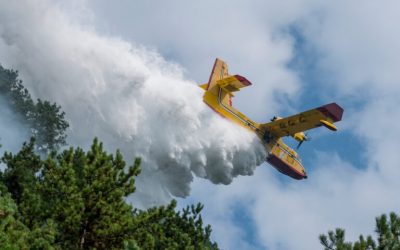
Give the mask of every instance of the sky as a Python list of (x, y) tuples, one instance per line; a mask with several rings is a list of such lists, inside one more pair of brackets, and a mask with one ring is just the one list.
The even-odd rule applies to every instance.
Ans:
[[(17, 68), (33, 95), (60, 102), (73, 126), (69, 137), (72, 144), (88, 144), (92, 135), (98, 133), (111, 148), (122, 147), (144, 156), (157, 156), (158, 162), (148, 162), (149, 168), (163, 173), (155, 177), (150, 170), (142, 185), (152, 192), (151, 200), (155, 203), (168, 201), (170, 193), (179, 199), (180, 206), (200, 202), (205, 205), (203, 215), (205, 222), (212, 225), (214, 238), (222, 249), (320, 249), (318, 235), (338, 227), (346, 228), (347, 239), (354, 240), (361, 234), (373, 234), (374, 217), (392, 211), (398, 212), (400, 205), (397, 193), (400, 187), (397, 149), (400, 141), (398, 98), (400, 90), (400, 33), (396, 25), (400, 22), (398, 1), (324, 1), (304, 0), (282, 1), (203, 1), (195, 3), (180, 1), (98, 1), (93, 0), (64, 2), (42, 0), (36, 4), (0, 2), (0, 61), (5, 66)], [(230, 72), (247, 77), (254, 84), (235, 95), (234, 106), (256, 121), (267, 121), (274, 115), (285, 116), (332, 102), (340, 104), (345, 110), (343, 121), (337, 124), (339, 131), (335, 133), (321, 129), (310, 131), (311, 141), (303, 144), (299, 151), (308, 173), (308, 180), (296, 181), (282, 175), (265, 163), (257, 167), (262, 154), (250, 135), (244, 135), (206, 111), (195, 98), (200, 95), (190, 84), (206, 82), (216, 56), (228, 62)], [(144, 88), (137, 87), (139, 94), (128, 89), (144, 82)], [(156, 101), (150, 103), (142, 97), (149, 95)], [(210, 168), (210, 159), (214, 159), (217, 170)], [(83, 79), (72, 87), (70, 79)], [(223, 165), (221, 159), (226, 159), (231, 165)], [(131, 137), (140, 141), (132, 145)], [(211, 125), (217, 130), (212, 135)], [(176, 167), (162, 168), (163, 164)], [(172, 133), (175, 144), (170, 143)]]

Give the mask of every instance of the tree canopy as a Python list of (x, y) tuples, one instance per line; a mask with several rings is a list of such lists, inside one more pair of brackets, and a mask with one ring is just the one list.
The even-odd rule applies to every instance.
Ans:
[[(0, 202), (0, 226), (7, 225), (7, 230), (0, 233), (0, 245), (7, 244), (13, 249), (25, 249), (35, 246), (39, 248), (60, 249), (218, 249), (217, 244), (210, 240), (211, 228), (204, 225), (200, 214), (203, 207), (199, 204), (190, 206), (180, 211), (176, 212), (176, 201), (172, 201), (169, 205), (156, 207), (145, 210), (134, 209), (130, 204), (126, 203), (125, 198), (135, 192), (135, 178), (140, 172), (140, 159), (136, 159), (133, 165), (127, 167), (119, 150), (113, 155), (104, 151), (102, 143), (95, 139), (90, 150), (86, 152), (79, 148), (70, 148), (60, 153), (53, 152), (44, 160), (35, 153), (34, 139), (24, 145), (18, 154), (6, 153), (1, 160), (7, 167), (0, 176), (1, 191)], [(13, 242), (14, 237), (18, 237), (19, 242)]]
[(0, 65), (0, 94), (6, 101), (6, 103), (14, 112), (20, 118), (21, 122), (29, 127), (31, 136), (36, 138), (36, 142), (37, 150), (42, 153), (47, 153), (53, 150), (58, 150), (62, 146), (66, 144), (66, 130), (69, 126), (68, 122), (65, 119), (65, 112), (63, 112), (60, 106), (55, 103), (39, 99), (35, 102), (32, 98), (28, 90), (23, 86), (23, 82), (18, 77), (18, 71), (6, 69)]
[(358, 240), (353, 243), (345, 241), (345, 230), (339, 228), (334, 231), (329, 231), (327, 235), (320, 235), (320, 241), (323, 246), (325, 250), (391, 250), (400, 249), (400, 218), (393, 212), (389, 214), (389, 218), (384, 214), (376, 218), (376, 229), (375, 231), (378, 237), (376, 242), (371, 236), (366, 236), (360, 235)]

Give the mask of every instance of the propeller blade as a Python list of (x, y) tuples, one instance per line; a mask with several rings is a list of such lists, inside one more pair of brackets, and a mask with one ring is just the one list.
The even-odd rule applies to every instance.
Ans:
[(302, 144), (304, 141), (300, 141), (296, 148), (297, 149), (299, 149)]

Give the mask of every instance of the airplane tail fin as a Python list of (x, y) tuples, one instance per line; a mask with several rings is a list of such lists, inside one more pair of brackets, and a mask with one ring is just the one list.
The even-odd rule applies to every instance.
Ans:
[(204, 86), (205, 90), (209, 90), (213, 88), (217, 83), (218, 80), (229, 77), (227, 64), (223, 61), (217, 58), (215, 61), (209, 80), (207, 84), (207, 86)]
[[(229, 75), (228, 68), (227, 64), (223, 61), (217, 58), (215, 61), (208, 83), (202, 84), (198, 86), (204, 89), (206, 93), (203, 95), (207, 96), (209, 95), (214, 96), (211, 98), (218, 98), (218, 102), (228, 106), (232, 106), (232, 102), (231, 98), (235, 95), (232, 93), (238, 91), (242, 88), (251, 85), (250, 81), (248, 81), (245, 77), (238, 75)], [(206, 99), (208, 97), (202, 97)]]

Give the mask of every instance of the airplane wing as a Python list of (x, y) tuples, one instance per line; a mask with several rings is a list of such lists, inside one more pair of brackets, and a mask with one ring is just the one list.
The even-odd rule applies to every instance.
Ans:
[(271, 136), (275, 137), (292, 136), (296, 133), (301, 132), (315, 128), (320, 126), (324, 126), (331, 130), (336, 131), (337, 129), (332, 123), (337, 122), (342, 119), (343, 110), (340, 106), (335, 103), (331, 103), (326, 105), (310, 110), (291, 116), (285, 118), (279, 119), (279, 118), (269, 123), (266, 123), (261, 125), (265, 130), (269, 132)]

